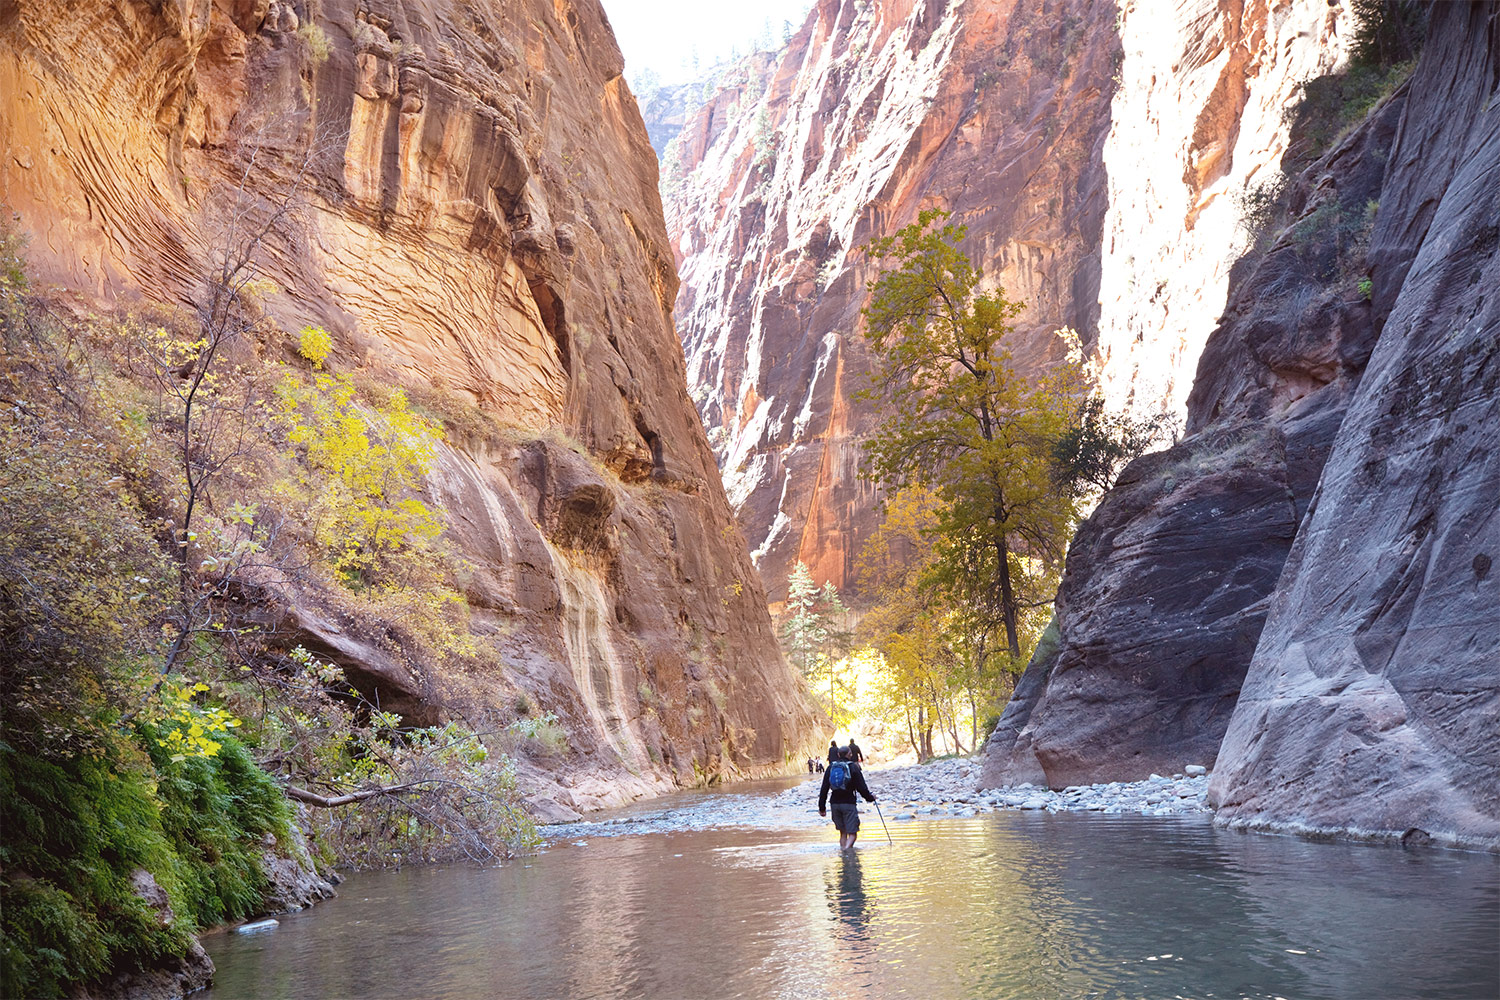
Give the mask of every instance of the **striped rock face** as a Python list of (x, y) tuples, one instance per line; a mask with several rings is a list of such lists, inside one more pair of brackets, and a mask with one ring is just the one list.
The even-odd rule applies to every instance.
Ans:
[[(245, 232), (269, 224), (254, 269), (274, 285), (262, 305), (283, 331), (318, 323), (334, 335), (333, 368), (436, 391), (479, 409), (499, 432), (450, 433), (429, 486), (472, 570), (465, 585), (477, 628), (498, 641), (504, 670), (463, 684), (489, 704), (530, 703), (559, 713), (584, 761), (561, 787), (544, 770), (526, 775), (565, 813), (723, 774), (771, 768), (818, 741), (817, 723), (777, 648), (761, 592), (685, 386), (683, 356), (670, 318), (678, 284), (657, 189), (657, 166), (606, 18), (595, 0), (553, 0), (481, 5), (445, 0), (178, 0), (58, 4), (27, 1), (0, 5), (0, 189), (14, 225), (28, 234), (33, 275), (91, 308), (146, 301), (191, 307), (213, 262)], [(417, 720), (442, 714), (445, 666), (411, 663), (319, 616), (314, 594), (288, 597), (306, 640), (344, 665), (350, 677)]]
[(967, 249), (993, 284), (1024, 304), (1014, 351), (1022, 366), (1057, 356), (1056, 329), (1072, 328), (1092, 352), (1110, 401), (1142, 412), (1181, 411), (1204, 340), (1225, 306), (1242, 196), (1276, 170), (1286, 147), (1285, 109), (1301, 83), (1328, 71), (1342, 58), (1341, 10), (1318, 0), (1271, 5), (1202, 1), (1134, 5), (1075, 0), (1045, 3), (822, 0), (780, 54), (758, 54), (719, 76), (718, 88), (694, 114), (684, 115), (679, 87), (646, 104), (658, 139), (677, 130), (662, 159), (668, 227), (682, 276), (676, 311), (692, 388), (731, 497), (771, 597), (778, 600), (795, 561), (849, 592), (860, 546), (874, 525), (877, 496), (858, 475), (862, 443), (876, 417), (856, 398), (872, 363), (859, 329), (870, 270), (859, 247), (914, 220), (922, 208), (941, 207), (970, 228)]

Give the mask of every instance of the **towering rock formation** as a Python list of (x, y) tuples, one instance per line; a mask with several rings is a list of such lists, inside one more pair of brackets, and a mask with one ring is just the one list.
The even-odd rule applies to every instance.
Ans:
[(1403, 99), (1398, 98), (1295, 183), (1289, 195), (1301, 218), (1263, 255), (1244, 259), (1223, 321), (1208, 342), (1189, 404), (1187, 438), (1170, 449), (1132, 462), (1075, 536), (1057, 601), (1054, 627), (1033, 658), (988, 745), (987, 783), (1043, 782), (1057, 786), (1180, 771), (1189, 762), (1212, 765), (1266, 616), (1266, 601), (1272, 593), (1375, 338), (1371, 310), (1353, 277), (1364, 270), (1360, 233), (1348, 240), (1348, 228), (1365, 228), (1366, 205), (1377, 196)]
[(1391, 152), (1369, 252), (1374, 324), (1382, 331), (1338, 434), (1276, 592), (1224, 742), (1210, 793), (1222, 821), (1238, 827), (1347, 832), (1500, 849), (1500, 579), (1492, 568), (1500, 549), (1500, 217), (1500, 3), (1435, 4), (1423, 61), (1411, 81), (1404, 117)]
[[(777, 766), (817, 735), (817, 723), (776, 646), (755, 572), (733, 523), (709, 448), (685, 390), (683, 357), (670, 320), (677, 284), (644, 126), (620, 75), (623, 62), (597, 0), (547, 0), (481, 5), (436, 0), (119, 0), (70, 5), (27, 0), (0, 4), (0, 198), (26, 233), (36, 274), (92, 304), (193, 303), (209, 263), (249, 227), (272, 225), (257, 265), (276, 286), (264, 309), (284, 330), (318, 322), (336, 335), (335, 364), (449, 395), (503, 429), (453, 433), (430, 484), (472, 569), (465, 583), (477, 630), (493, 639), (504, 667), (497, 675), (466, 678), (490, 703), (509, 704), (521, 695), (563, 717), (572, 753), (551, 808), (557, 815), (725, 773)], [(438, 715), (446, 687), (443, 664), (407, 665), (376, 637), (354, 637), (313, 607), (293, 607), (307, 645), (341, 662), (355, 682), (418, 718)]]
[(940, 207), (971, 228), (967, 248), (989, 277), (1028, 306), (1019, 324), (1023, 364), (1056, 350), (1052, 330), (1074, 327), (1099, 359), (1110, 399), (1145, 412), (1181, 407), (1202, 340), (1224, 305), (1243, 193), (1273, 173), (1286, 145), (1284, 110), (1302, 81), (1328, 71), (1341, 58), (1341, 10), (1316, 0), (1266, 5), (1199, 0), (1173, 5), (1055, 0), (1037, 3), (822, 0), (758, 87), (712, 102), (684, 127), (676, 152), (685, 176), (668, 194), (668, 223), (683, 278), (677, 312), (695, 395), (737, 512), (772, 596), (781, 594), (791, 562), (806, 561), (816, 577), (847, 586), (858, 549), (873, 520), (874, 493), (857, 477), (861, 439), (875, 417), (853, 397), (870, 366), (857, 318), (871, 272), (858, 247), (913, 220), (922, 208)]
[(677, 312), (692, 384), (732, 500), (772, 597), (780, 596), (792, 563), (807, 562), (815, 577), (847, 588), (864, 534), (873, 526), (874, 491), (858, 477), (862, 439), (876, 417), (851, 397), (865, 386), (871, 360), (858, 328), (869, 270), (860, 246), (913, 220), (922, 208), (940, 207), (971, 228), (968, 246), (994, 281), (1027, 303), (1022, 338), (1036, 356), (1050, 349), (1050, 331), (1063, 327), (1094, 328), (1105, 187), (1101, 156), (1117, 54), (1114, 3), (1083, 0), (1038, 4), (822, 0), (763, 78), (705, 105), (680, 133), (676, 152), (684, 177), (671, 190), (667, 216), (683, 279)]
[(1500, 409), (1500, 315), (1489, 291), (1496, 282), (1500, 135), (1492, 108), (1500, 96), (1500, 4), (1435, 5), (1427, 48), (1411, 83), (1291, 184), (1289, 223), (1269, 251), (1241, 260), (1225, 317), (1208, 341), (1189, 402), (1189, 436), (1177, 447), (1135, 462), (1077, 535), (1058, 603), (1056, 632), (1034, 658), (989, 747), (986, 784), (1031, 779), (1057, 784), (1131, 777), (1218, 760), (1210, 795), (1228, 825), (1500, 847), (1500, 761), (1492, 734), (1500, 711), (1500, 602), (1489, 566), (1500, 543), (1500, 463), (1494, 442)]

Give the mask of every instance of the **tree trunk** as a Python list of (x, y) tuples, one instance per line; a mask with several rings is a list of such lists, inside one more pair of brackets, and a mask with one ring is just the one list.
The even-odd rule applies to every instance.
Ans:
[(1020, 660), (1020, 650), (1018, 638), (1018, 611), (1011, 578), (1008, 559), (1008, 546), (1003, 532), (997, 535), (996, 546), (999, 563), (999, 575), (1001, 591), (1001, 604), (1002, 618), (1006, 633), (1007, 647), (1013, 660)]

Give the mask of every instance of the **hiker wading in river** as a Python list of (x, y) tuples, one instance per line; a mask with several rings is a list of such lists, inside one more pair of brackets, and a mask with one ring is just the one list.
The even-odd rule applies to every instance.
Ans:
[(869, 802), (874, 803), (876, 799), (869, 791), (860, 766), (849, 758), (847, 752), (840, 750), (835, 753), (824, 775), (819, 796), (819, 816), (826, 816), (831, 794), (834, 826), (840, 833), (840, 849), (853, 848), (856, 840), (860, 824), (855, 795), (860, 794)]

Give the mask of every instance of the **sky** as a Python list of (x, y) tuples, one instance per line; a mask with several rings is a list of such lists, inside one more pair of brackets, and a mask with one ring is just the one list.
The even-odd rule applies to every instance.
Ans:
[[(779, 48), (784, 40), (785, 23), (790, 21), (792, 32), (801, 27), (812, 0), (610, 0), (602, 1), (626, 60), (626, 77), (634, 85), (643, 70), (653, 71), (663, 84), (689, 81), (716, 63), (761, 48)], [(698, 68), (693, 64), (696, 53)]]

